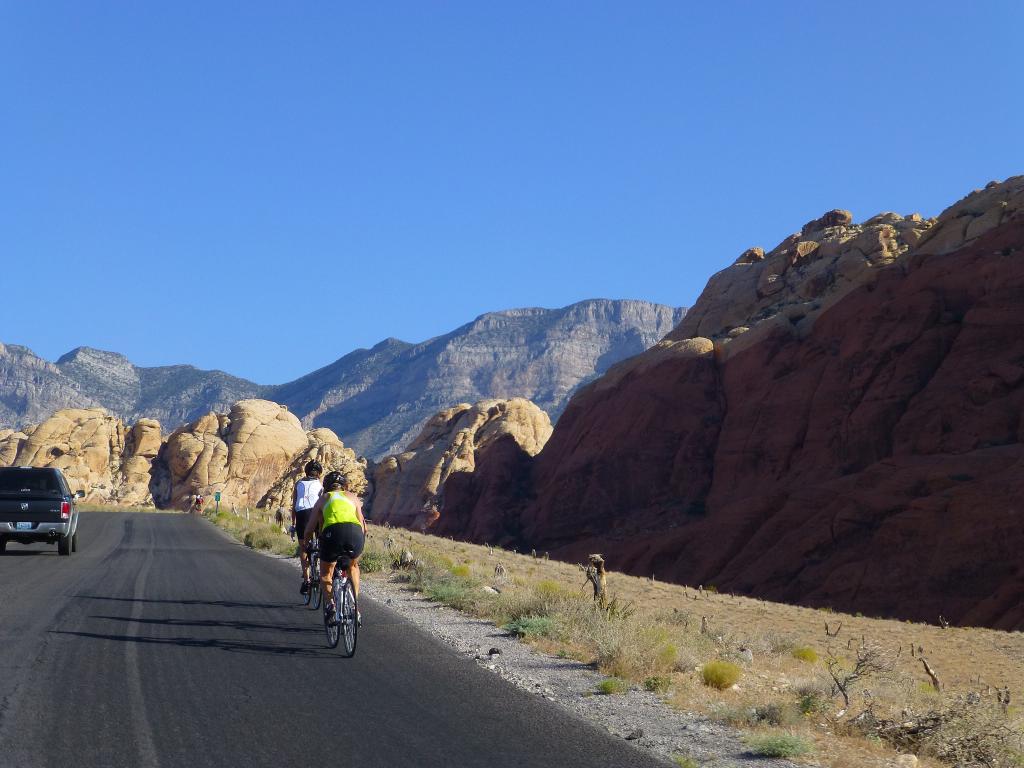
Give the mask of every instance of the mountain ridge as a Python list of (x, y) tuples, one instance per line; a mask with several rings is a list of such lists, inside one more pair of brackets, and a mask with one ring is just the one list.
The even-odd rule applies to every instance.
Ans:
[(276, 385), (258, 384), (217, 369), (207, 370), (188, 365), (137, 366), (121, 353), (79, 345), (51, 363), (21, 345), (0, 345), (0, 427), (20, 427), (40, 422), (61, 408), (102, 407), (128, 422), (152, 417), (171, 430), (209, 413), (228, 410), (236, 401), (258, 397), (286, 404), (307, 428), (330, 427), (360, 453), (378, 457), (403, 446), (438, 409), (492, 397), (522, 396), (536, 401), (555, 418), (577, 386), (595, 378), (612, 364), (646, 349), (677, 326), (686, 310), (638, 300), (587, 299), (561, 308), (522, 307), (485, 313), (447, 333), (414, 344), (390, 336), (369, 348), (356, 348), (332, 362), (294, 380)]

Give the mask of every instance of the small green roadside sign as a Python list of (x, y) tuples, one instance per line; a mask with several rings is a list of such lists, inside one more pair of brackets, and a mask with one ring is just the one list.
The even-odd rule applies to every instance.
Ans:
[(219, 514), (219, 503), (221, 499), (221, 492), (217, 490), (214, 494), (215, 504), (215, 512)]

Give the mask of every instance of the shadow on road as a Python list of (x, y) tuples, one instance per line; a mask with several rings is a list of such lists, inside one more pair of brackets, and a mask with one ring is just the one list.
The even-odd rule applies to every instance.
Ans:
[(338, 654), (331, 651), (325, 647), (313, 648), (281, 645), (269, 643), (256, 643), (215, 638), (204, 639), (188, 637), (162, 638), (76, 631), (54, 630), (49, 634), (70, 636), (89, 639), (134, 643), (142, 645), (167, 646), (221, 650), (236, 653), (277, 656), (304, 657), (330, 659), (339, 658)]
[(156, 599), (116, 597), (91, 595), (75, 594), (75, 599), (81, 599), (98, 600), (131, 603), (163, 604), (171, 605), (224, 607), (229, 608), (250, 608), (277, 609), (303, 607), (298, 603), (288, 603), (244, 602), (221, 600), (212, 601), (193, 599)]
[(49, 547), (45, 549), (15, 549), (13, 550), (8, 547), (4, 553), (0, 553), (0, 557), (16, 557), (57, 555), (57, 551), (55, 547)]
[[(118, 616), (94, 615), (89, 618), (132, 623), (178, 627), (197, 627), (226, 628), (244, 631), (272, 631), (293, 634), (313, 633), (318, 634), (323, 631), (323, 627), (311, 626), (301, 627), (278, 624), (256, 623), (236, 620), (164, 619), (155, 619), (137, 618)], [(315, 616), (319, 618), (319, 612)]]

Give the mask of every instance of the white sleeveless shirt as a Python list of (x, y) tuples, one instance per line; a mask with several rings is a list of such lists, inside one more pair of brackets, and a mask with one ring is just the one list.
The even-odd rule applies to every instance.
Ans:
[(323, 488), (322, 482), (318, 479), (302, 479), (297, 482), (296, 487), (295, 509), (299, 511), (304, 511), (312, 509), (319, 497)]

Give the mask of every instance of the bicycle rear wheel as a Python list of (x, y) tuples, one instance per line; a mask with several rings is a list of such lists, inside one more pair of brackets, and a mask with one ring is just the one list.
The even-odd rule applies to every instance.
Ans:
[(358, 627), (356, 598), (350, 581), (346, 581), (341, 595), (336, 597), (336, 602), (339, 607), (339, 616), (341, 632), (344, 642), (344, 649), (346, 657), (352, 657), (356, 649)]
[(320, 578), (320, 563), (319, 556), (315, 554), (310, 558), (311, 577), (310, 600), (309, 605), (311, 609), (316, 610), (321, 606), (322, 596), (322, 590)]
[(333, 612), (328, 612), (325, 603), (324, 616), (324, 622), (328, 645), (331, 648), (337, 648), (341, 634), (340, 617), (338, 607), (340, 583), (339, 579), (335, 578), (333, 584), (333, 593), (335, 600), (335, 608)]

